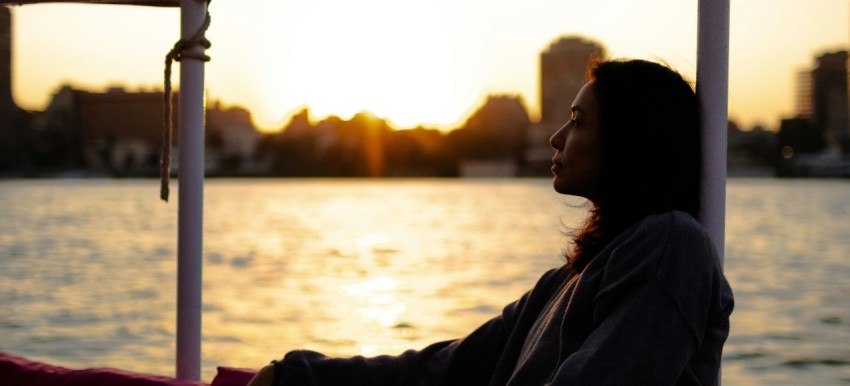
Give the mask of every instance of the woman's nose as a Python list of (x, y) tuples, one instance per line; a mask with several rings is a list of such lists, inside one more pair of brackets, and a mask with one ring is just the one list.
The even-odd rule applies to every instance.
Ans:
[(564, 127), (562, 127), (552, 135), (549, 139), (549, 144), (553, 149), (558, 150), (562, 150), (563, 146), (563, 139)]

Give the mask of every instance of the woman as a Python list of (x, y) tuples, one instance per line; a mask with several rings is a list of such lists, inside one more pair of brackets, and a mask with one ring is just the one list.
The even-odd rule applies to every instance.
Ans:
[(555, 150), (552, 169), (554, 189), (559, 193), (586, 197), (592, 206), (587, 222), (577, 233), (565, 266), (545, 273), (533, 289), (464, 339), (435, 343), (419, 351), (409, 350), (398, 356), (331, 358), (309, 351), (295, 351), (266, 367), (252, 380), (251, 386), (350, 385), (710, 385), (717, 383), (722, 347), (728, 335), (733, 299), (710, 240), (694, 217), (699, 209), (701, 157), (698, 104), (691, 86), (677, 73), (656, 63), (634, 60), (596, 63), (589, 71), (589, 82), (580, 90), (571, 108), (571, 119), (551, 137), (550, 144)]

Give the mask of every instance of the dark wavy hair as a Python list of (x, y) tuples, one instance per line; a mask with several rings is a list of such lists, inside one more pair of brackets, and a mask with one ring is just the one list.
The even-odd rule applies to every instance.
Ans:
[(602, 159), (598, 189), (586, 222), (575, 234), (573, 251), (567, 254), (568, 265), (575, 271), (582, 271), (589, 261), (616, 237), (632, 225), (649, 215), (674, 210), (684, 211), (696, 217), (700, 207), (701, 139), (699, 104), (691, 85), (677, 72), (663, 65), (641, 60), (616, 60), (591, 63), (587, 76), (595, 88), (600, 118), (599, 124)]

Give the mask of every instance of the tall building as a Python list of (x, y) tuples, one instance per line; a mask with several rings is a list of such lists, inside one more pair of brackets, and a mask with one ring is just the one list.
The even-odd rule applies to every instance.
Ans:
[(813, 89), (812, 71), (801, 71), (797, 73), (796, 86), (796, 117), (806, 119), (813, 119), (814, 113), (813, 108)]
[(11, 69), (12, 53), (11, 26), (12, 20), (9, 8), (5, 7), (0, 7), (0, 130), (8, 130), (12, 124), (17, 109), (12, 96), (12, 78)]
[(847, 68), (848, 52), (844, 50), (822, 54), (817, 57), (815, 67), (811, 73), (811, 116), (815, 127), (823, 132), (830, 145), (836, 146), (847, 140), (850, 126), (850, 114), (848, 114), (848, 93)]
[(13, 99), (12, 90), (12, 16), (9, 8), (0, 6), (0, 173), (26, 168), (30, 163), (30, 153), (27, 127), (30, 125), (31, 114), (17, 107)]
[(574, 98), (585, 82), (588, 63), (595, 58), (603, 58), (605, 49), (599, 44), (593, 41), (579, 37), (561, 37), (550, 45), (540, 56), (540, 86), (541, 116), (540, 123), (546, 125), (560, 125), (567, 121), (570, 115), (569, 108)]
[(588, 64), (596, 58), (604, 58), (605, 50), (601, 44), (578, 36), (560, 37), (550, 44), (540, 55), (540, 99), (541, 113), (539, 122), (529, 128), (526, 140), (528, 147), (524, 155), (526, 169), (520, 174), (535, 175), (545, 175), (550, 173), (552, 150), (548, 144), (549, 137), (570, 118), (570, 107), (576, 95), (585, 82)]

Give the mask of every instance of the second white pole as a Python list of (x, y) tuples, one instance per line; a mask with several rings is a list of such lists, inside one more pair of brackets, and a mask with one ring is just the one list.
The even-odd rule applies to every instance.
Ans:
[(703, 172), (700, 221), (708, 231), (710, 237), (714, 242), (722, 264), (724, 258), (725, 236), (726, 168), (727, 152), (729, 41), (730, 0), (699, 0), (698, 15), (697, 79), (696, 92), (701, 105), (703, 136)]

